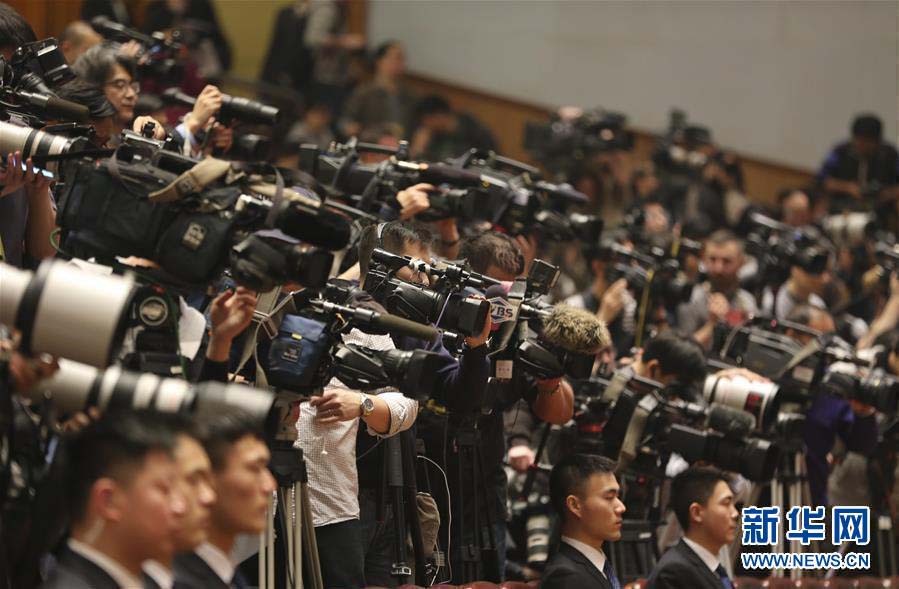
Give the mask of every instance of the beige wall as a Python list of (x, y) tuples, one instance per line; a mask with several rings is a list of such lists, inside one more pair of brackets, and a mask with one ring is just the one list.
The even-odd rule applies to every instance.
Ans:
[(282, 7), (291, 4), (291, 0), (214, 0), (219, 20), (231, 44), (233, 56), (232, 75), (253, 80), (258, 78), (267, 52), (276, 15)]

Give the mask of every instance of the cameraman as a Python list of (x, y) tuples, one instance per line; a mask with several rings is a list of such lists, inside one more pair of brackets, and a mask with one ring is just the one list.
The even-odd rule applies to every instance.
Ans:
[(677, 321), (678, 329), (693, 336), (706, 351), (712, 346), (715, 327), (723, 322), (732, 327), (758, 312), (754, 297), (748, 292), (740, 288), (739, 272), (745, 261), (743, 242), (728, 230), (720, 230), (715, 232), (705, 241), (702, 260), (709, 279), (706, 282), (695, 286), (689, 302), (679, 305), (677, 309)]
[[(806, 448), (806, 463), (811, 499), (815, 506), (828, 505), (828, 480), (831, 475), (832, 451), (838, 435), (845, 444), (847, 451), (869, 457), (873, 452), (877, 442), (877, 427), (874, 407), (823, 391), (816, 395), (806, 412), (804, 437)], [(827, 335), (833, 334), (836, 329), (834, 319), (827, 311), (808, 305), (801, 305), (792, 310), (787, 320)], [(789, 328), (785, 333), (803, 345), (810, 342), (813, 336)], [(854, 481), (855, 488), (868, 489), (866, 481)], [(843, 469), (837, 466), (833, 472)]]
[(806, 304), (822, 309), (828, 308), (822, 297), (827, 286), (832, 281), (832, 256), (825, 250), (817, 247), (818, 253), (813, 256), (806, 255), (811, 249), (807, 248), (789, 259), (789, 279), (779, 287), (771, 288), (766, 288), (762, 296), (761, 306), (762, 312), (780, 319), (786, 318), (797, 305)]
[[(0, 173), (0, 249), (0, 260), (20, 268), (25, 263), (26, 255), (34, 261), (54, 256), (55, 252), (50, 242), (50, 235), (55, 227), (55, 209), (47, 178), (35, 171), (30, 158), (25, 161), (20, 152), (5, 154), (0, 154), (4, 168)], [(31, 27), (15, 10), (5, 3), (0, 3), (0, 53), (8, 62), (18, 46), (37, 40)]]
[(851, 126), (851, 139), (835, 146), (827, 156), (817, 176), (817, 181), (822, 188), (830, 194), (830, 209), (833, 214), (848, 210), (871, 210), (876, 207), (884, 189), (894, 189), (899, 181), (899, 154), (894, 146), (882, 140), (882, 121), (874, 114), (860, 114), (854, 119)]
[(206, 85), (197, 97), (192, 110), (175, 129), (175, 139), (182, 144), (182, 154), (192, 157), (202, 157), (203, 153), (210, 154), (212, 149), (216, 149), (223, 153), (229, 150), (233, 141), (233, 129), (224, 126), (215, 119), (221, 108), (223, 95), (218, 87), (211, 85)]

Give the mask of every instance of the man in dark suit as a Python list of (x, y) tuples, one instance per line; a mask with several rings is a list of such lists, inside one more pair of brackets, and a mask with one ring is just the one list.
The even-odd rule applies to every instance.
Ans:
[[(217, 497), (213, 486), (211, 463), (201, 441), (201, 432), (190, 417), (179, 414), (171, 414), (163, 417), (170, 428), (175, 440), (174, 455), (177, 473), (176, 486), (184, 499), (186, 507), (174, 533), (174, 548), (177, 553), (191, 552), (207, 540), (211, 509)], [(144, 581), (144, 589), (201, 589), (181, 582), (175, 583), (173, 567), (174, 552), (166, 561), (149, 560), (143, 563)]]
[(233, 410), (213, 416), (204, 424), (206, 428), (204, 445), (212, 467), (212, 476), (217, 498), (211, 509), (208, 539), (193, 551), (177, 555), (174, 562), (175, 584), (206, 589), (242, 589), (248, 586), (230, 556), (237, 536), (241, 534), (260, 534), (266, 526), (267, 510), (276, 484), (268, 468), (270, 453), (265, 443), (263, 433), (254, 420), (244, 413)]
[(614, 474), (615, 462), (605, 457), (586, 454), (574, 454), (563, 459), (554, 467), (550, 479), (550, 491), (551, 501), (562, 522), (562, 540), (558, 551), (549, 561), (541, 582), (541, 589), (620, 589), (620, 584), (602, 548), (604, 542), (618, 540), (621, 536), (622, 516), (626, 508), (619, 497), (619, 487)]
[(674, 478), (671, 488), (671, 507), (685, 532), (684, 538), (664, 554), (653, 571), (648, 581), (647, 589), (732, 589), (733, 585), (719, 559), (718, 555), (722, 547), (731, 543), (735, 539), (738, 513), (734, 505), (734, 496), (726, 474), (716, 469), (704, 467), (691, 467)]
[(172, 437), (166, 429), (157, 427), (153, 414), (127, 412), (106, 416), (85, 428), (70, 440), (66, 447), (69, 466), (67, 496), (70, 500), (71, 533), (56, 569), (44, 585), (47, 589), (119, 589), (141, 587), (141, 565), (146, 559), (169, 559), (174, 552), (172, 535), (178, 520), (184, 513), (184, 498), (174, 489), (175, 467), (172, 457)]

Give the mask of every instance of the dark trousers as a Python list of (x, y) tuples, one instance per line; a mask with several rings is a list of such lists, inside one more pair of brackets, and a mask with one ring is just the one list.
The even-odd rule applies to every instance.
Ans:
[(360, 520), (355, 519), (337, 523), (316, 527), (315, 530), (324, 585), (326, 589), (358, 589), (366, 586), (365, 578), (363, 546)]
[[(392, 566), (396, 558), (396, 549), (393, 510), (388, 500), (383, 511), (381, 521), (378, 521), (378, 495), (374, 490), (362, 489), (359, 496), (361, 525), (361, 536), (363, 544), (364, 556), (365, 578), (368, 586), (387, 587), (393, 588), (398, 586), (397, 579), (391, 575)], [(407, 563), (411, 564), (412, 556), (409, 551)]]

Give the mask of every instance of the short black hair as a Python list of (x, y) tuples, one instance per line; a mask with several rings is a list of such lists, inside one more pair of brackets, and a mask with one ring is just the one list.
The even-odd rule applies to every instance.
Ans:
[(94, 85), (82, 79), (76, 78), (57, 88), (56, 92), (60, 98), (88, 107), (90, 118), (95, 120), (115, 115), (116, 111), (114, 107), (107, 98), (101, 86)]
[(729, 475), (719, 469), (708, 467), (691, 467), (676, 476), (671, 483), (670, 505), (676, 517), (684, 532), (688, 531), (690, 523), (690, 516), (689, 511), (690, 507), (694, 502), (705, 506), (711, 497), (719, 481), (732, 485)]
[(435, 114), (451, 114), (453, 111), (448, 101), (440, 95), (435, 94), (431, 94), (424, 97), (417, 102), (414, 111), (414, 120), (419, 121), (424, 117)]
[(550, 496), (551, 504), (564, 523), (567, 514), (566, 499), (570, 495), (579, 493), (588, 479), (595, 474), (614, 474), (617, 465), (615, 461), (605, 456), (581, 453), (577, 453), (566, 456), (554, 466), (550, 475)]
[(246, 437), (250, 436), (264, 442), (265, 436), (262, 425), (247, 412), (237, 409), (230, 409), (201, 420), (203, 445), (209, 457), (213, 470), (218, 471), (224, 468), (230, 448), (233, 444)]
[(882, 136), (882, 120), (877, 116), (870, 113), (866, 113), (855, 116), (851, 128), (851, 133), (853, 137), (859, 137), (879, 141)]
[[(363, 230), (360, 237), (358, 249), (360, 272), (362, 279), (367, 275), (370, 267), (372, 253), (377, 247), (395, 254), (400, 254), (406, 245), (420, 244), (429, 248), (433, 241), (433, 235), (427, 227), (415, 221), (409, 220), (405, 221), (395, 221), (370, 225)], [(378, 236), (378, 227), (382, 227), (380, 240)]]
[(133, 60), (121, 55), (116, 48), (108, 44), (101, 44), (90, 48), (75, 60), (72, 69), (80, 78), (93, 85), (104, 88), (115, 65), (119, 65), (128, 71), (133, 79), (136, 69)]
[(466, 260), (470, 268), (475, 272), (485, 274), (491, 264), (516, 276), (520, 275), (524, 270), (525, 262), (524, 257), (518, 245), (512, 237), (507, 234), (494, 231), (488, 231), (467, 239), (461, 244), (459, 253), (460, 257)]
[(27, 43), (33, 42), (37, 40), (36, 34), (28, 22), (14, 9), (6, 3), (0, 2), (0, 47), (5, 48), (17, 48)]
[(85, 516), (92, 486), (101, 478), (110, 477), (127, 484), (143, 464), (148, 454), (155, 451), (171, 453), (174, 446), (174, 436), (168, 427), (161, 427), (163, 420), (159, 413), (146, 411), (117, 411), (106, 414), (80, 431), (64, 440), (64, 450), (66, 458), (66, 482), (70, 516), (73, 522), (78, 522)]
[(642, 361), (658, 360), (661, 371), (666, 374), (674, 374), (682, 385), (689, 385), (705, 378), (707, 372), (705, 355), (702, 347), (693, 337), (673, 331), (666, 331), (657, 335), (645, 344), (642, 354)]

